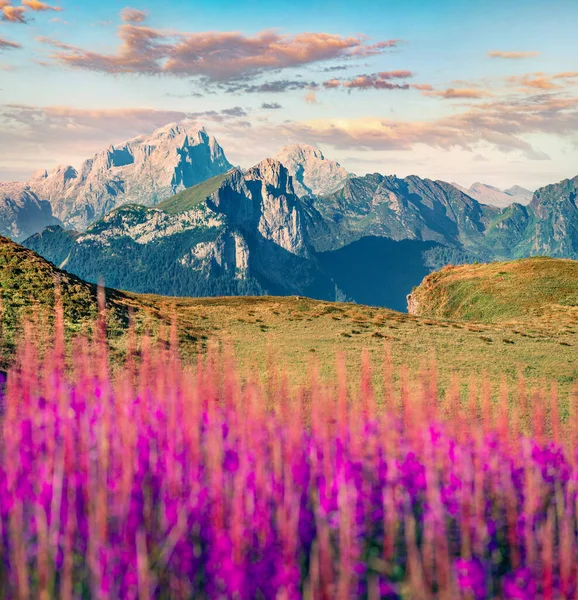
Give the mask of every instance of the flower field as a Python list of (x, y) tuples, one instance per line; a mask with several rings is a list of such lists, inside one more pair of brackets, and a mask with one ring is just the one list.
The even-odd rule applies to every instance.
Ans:
[(349, 386), (344, 358), (337, 357), (337, 380), (321, 381), (312, 362), (308, 384), (297, 390), (273, 364), (264, 384), (255, 374), (241, 376), (230, 352), (213, 349), (193, 367), (180, 363), (176, 344), (133, 339), (125, 366), (115, 369), (110, 366), (102, 321), (93, 339), (77, 338), (70, 361), (65, 356), (61, 317), (57, 319), (56, 332), (50, 344), (33, 343), (30, 327), (8, 378), (0, 423), (0, 598), (186, 599), (191, 598), (311, 598), (569, 599), (577, 597), (578, 513), (578, 397), (571, 398), (569, 414), (561, 417), (556, 389), (547, 382), (538, 390), (527, 390), (524, 382), (492, 399), (488, 379), (472, 377), (465, 396), (458, 382), (442, 395), (437, 388), (435, 364), (394, 373), (386, 350), (378, 385), (365, 356), (359, 390)]

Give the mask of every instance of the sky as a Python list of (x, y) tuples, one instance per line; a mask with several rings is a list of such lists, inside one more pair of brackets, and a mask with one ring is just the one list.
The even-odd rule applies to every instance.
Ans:
[(220, 143), (231, 162), (247, 168), (292, 143), (313, 144), (353, 173), (412, 174), (466, 185), (479, 181), (503, 188), (517, 184), (532, 189), (578, 175), (578, 35), (578, 2), (574, 0), (347, 0), (167, 0), (163, 2), (102, 0), (97, 3), (77, 0), (0, 0), (0, 180), (26, 180), (37, 170), (68, 163), (76, 167), (102, 149), (176, 121), (191, 127), (204, 126)]

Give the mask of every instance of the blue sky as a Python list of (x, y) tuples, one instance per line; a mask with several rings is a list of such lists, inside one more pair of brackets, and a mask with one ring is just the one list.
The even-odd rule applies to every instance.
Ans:
[(477, 3), (464, 0), (388, 0), (267, 2), (246, 0), (139, 2), (102, 1), (98, 3), (72, 1), (0, 0), (0, 179), (27, 179), (34, 170), (64, 163), (78, 164), (96, 151), (172, 121), (203, 126), (220, 141), (231, 161), (246, 167), (277, 152), (285, 143), (313, 143), (353, 172), (415, 174), (468, 184), (478, 180), (504, 187), (517, 183), (532, 188), (578, 174), (576, 155), (578, 136), (578, 43), (574, 28), (578, 20), (578, 3), (573, 0), (486, 0)]

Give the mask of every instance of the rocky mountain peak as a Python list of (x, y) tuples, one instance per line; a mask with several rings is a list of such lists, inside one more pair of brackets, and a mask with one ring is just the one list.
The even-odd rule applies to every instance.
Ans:
[(49, 179), (57, 179), (63, 182), (67, 182), (77, 178), (78, 174), (77, 170), (73, 167), (69, 165), (59, 165), (50, 171), (50, 172), (44, 169), (39, 170), (34, 173), (29, 183), (32, 187), (34, 183)]
[(53, 217), (50, 204), (45, 201), (40, 200), (26, 183), (18, 182), (0, 182), (0, 234), (7, 236), (16, 241), (20, 241), (42, 230), (45, 226), (59, 224), (59, 220)]
[(184, 133), (185, 133), (184, 129), (180, 127), (178, 123), (173, 122), (161, 127), (156, 129), (152, 134), (151, 138), (165, 137), (163, 136), (175, 137)]
[(289, 172), (286, 167), (277, 160), (272, 158), (268, 158), (246, 171), (245, 176), (246, 181), (258, 180), (265, 186), (275, 189), (277, 193), (288, 194), (294, 194), (293, 186)]
[(516, 185), (504, 190), (503, 192), (512, 196), (525, 196), (531, 198), (533, 195), (533, 191), (531, 191), (518, 185)]
[(79, 173), (72, 166), (62, 166), (48, 173), (41, 171), (30, 180), (30, 186), (40, 199), (47, 200), (52, 204), (54, 214), (67, 225), (82, 230), (109, 211), (123, 204), (133, 203), (151, 206), (201, 182), (228, 171), (231, 167), (220, 145), (203, 129), (191, 129), (176, 123), (171, 123), (155, 130), (150, 136), (142, 135), (122, 143), (112, 145), (84, 162)]
[(32, 181), (40, 181), (47, 178), (48, 176), (48, 171), (45, 169), (41, 169), (34, 172), (34, 173), (31, 178)]
[(284, 147), (274, 158), (283, 164), (288, 170), (293, 179), (295, 193), (300, 196), (320, 196), (332, 193), (341, 187), (350, 175), (339, 163), (325, 158), (323, 154), (318, 148), (308, 145), (297, 144)]
[(296, 158), (306, 159), (310, 159), (314, 158), (316, 159), (325, 160), (324, 156), (320, 149), (314, 146), (305, 144), (294, 144), (292, 145), (287, 145), (283, 147), (279, 154), (282, 154), (288, 156), (292, 156)]
[(495, 192), (500, 192), (503, 191), (494, 186), (487, 184), (486, 184), (479, 182), (474, 182), (470, 187), (470, 191), (479, 193), (483, 193), (488, 190), (497, 191)]
[(471, 188), (465, 188), (455, 183), (451, 184), (456, 188), (473, 198), (482, 204), (504, 208), (514, 203), (528, 205), (532, 199), (532, 192), (518, 186), (514, 186), (506, 190), (502, 190), (492, 185), (476, 182), (469, 187)]

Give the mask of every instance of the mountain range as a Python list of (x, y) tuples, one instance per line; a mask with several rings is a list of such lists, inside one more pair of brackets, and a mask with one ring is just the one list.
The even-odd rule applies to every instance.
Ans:
[[(578, 218), (576, 200), (578, 177), (539, 189), (534, 194), (516, 186), (506, 191), (475, 183), (468, 191), (454, 184), (411, 176), (403, 178), (383, 174), (353, 175), (312, 146), (295, 145), (245, 171), (231, 166), (219, 144), (203, 130), (189, 130), (173, 123), (152, 133), (111, 147), (85, 162), (79, 172), (68, 166), (35, 175), (27, 185), (20, 184), (20, 193), (30, 197), (42, 216), (33, 221), (38, 232), (26, 239), (24, 244), (60, 267), (93, 283), (103, 278), (108, 285), (133, 291), (192, 296), (244, 294), (305, 295), (328, 300), (343, 299), (405, 310), (405, 296), (425, 275), (444, 264), (505, 259), (541, 254), (578, 259)], [(8, 234), (20, 240), (30, 228)], [(501, 207), (505, 197), (513, 201)]]

